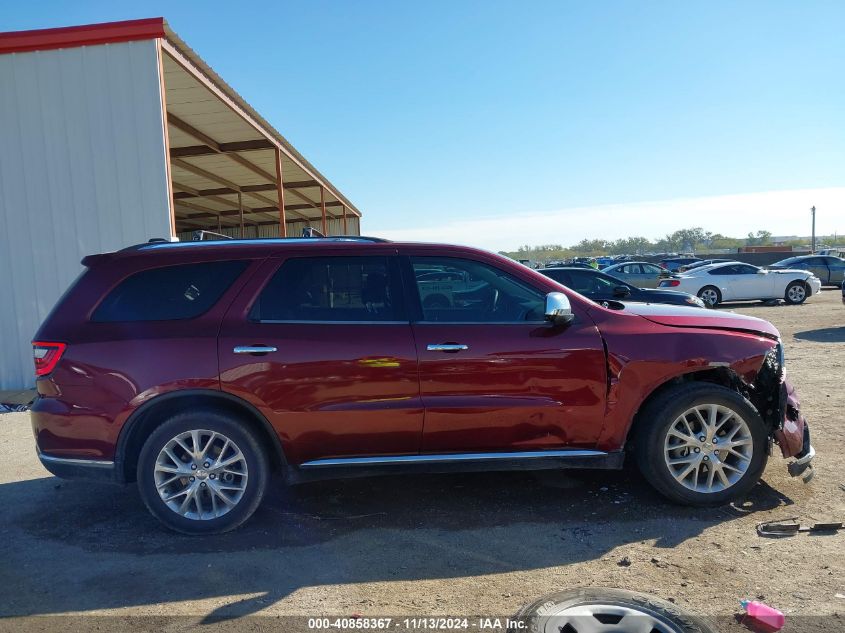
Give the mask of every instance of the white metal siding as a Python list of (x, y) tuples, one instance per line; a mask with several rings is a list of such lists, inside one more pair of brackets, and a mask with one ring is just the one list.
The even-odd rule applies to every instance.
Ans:
[(34, 384), (30, 339), (59, 296), (81, 271), (80, 259), (87, 254), (114, 250), (152, 238), (171, 235), (158, 61), (155, 40), (0, 55), (0, 342), (0, 389), (19, 389)]

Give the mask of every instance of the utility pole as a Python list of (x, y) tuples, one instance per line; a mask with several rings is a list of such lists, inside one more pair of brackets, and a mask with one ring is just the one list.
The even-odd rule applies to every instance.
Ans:
[(811, 249), (811, 253), (815, 253), (816, 249), (815, 223), (816, 209), (814, 205), (811, 209), (812, 219), (812, 226)]

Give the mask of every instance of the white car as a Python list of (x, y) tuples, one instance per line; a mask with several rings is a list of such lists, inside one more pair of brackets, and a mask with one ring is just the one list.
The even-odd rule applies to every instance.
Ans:
[(791, 304), (801, 304), (810, 296), (818, 293), (822, 287), (820, 279), (806, 270), (791, 269), (770, 271), (749, 264), (738, 262), (728, 262), (699, 267), (671, 279), (661, 280), (659, 287), (682, 291), (694, 294), (703, 300), (706, 305), (713, 307), (724, 301), (737, 301), (782, 299)]

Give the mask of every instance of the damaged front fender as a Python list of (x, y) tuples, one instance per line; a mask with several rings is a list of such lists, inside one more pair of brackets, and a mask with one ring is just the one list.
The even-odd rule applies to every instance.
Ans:
[(797, 461), (789, 464), (789, 471), (792, 476), (799, 476), (812, 471), (811, 463), (815, 454), (811, 444), (808, 424), (801, 412), (799, 399), (794, 388), (785, 375), (783, 348), (780, 341), (767, 355), (755, 381), (752, 386), (751, 399), (771, 429), (772, 437), (779, 447), (784, 458), (796, 457)]

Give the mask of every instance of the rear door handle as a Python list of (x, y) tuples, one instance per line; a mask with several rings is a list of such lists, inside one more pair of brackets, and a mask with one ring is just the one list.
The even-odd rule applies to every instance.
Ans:
[(264, 354), (278, 351), (276, 347), (272, 346), (256, 345), (251, 346), (235, 346), (232, 351), (236, 354)]
[(469, 349), (468, 345), (462, 344), (458, 344), (447, 343), (443, 344), (427, 344), (427, 351), (455, 352)]

